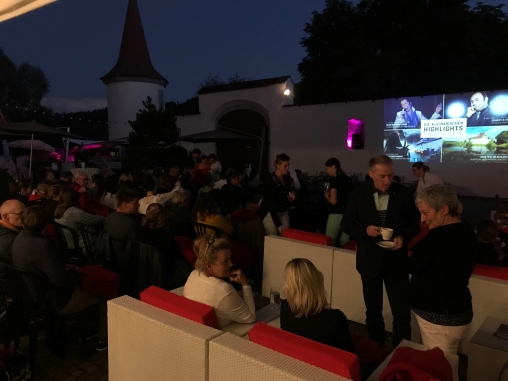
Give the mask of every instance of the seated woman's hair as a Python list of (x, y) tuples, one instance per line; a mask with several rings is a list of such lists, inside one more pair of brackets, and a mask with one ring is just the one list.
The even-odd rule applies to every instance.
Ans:
[(166, 211), (164, 207), (160, 204), (156, 203), (152, 203), (147, 207), (146, 214), (144, 218), (141, 223), (141, 226), (145, 226), (149, 228), (162, 228), (166, 227), (167, 217)]
[(156, 183), (152, 177), (146, 177), (143, 181), (142, 187), (146, 192), (150, 191), (151, 192), (155, 190)]
[(449, 210), (449, 215), (453, 217), (460, 217), (462, 211), (462, 207), (455, 192), (450, 185), (436, 184), (422, 190), (418, 192), (414, 203), (418, 206), (421, 202), (425, 202), (427, 204), (433, 209), (437, 211), (446, 205)]
[(91, 176), (91, 182), (100, 185), (98, 184), (102, 185), (104, 182), (104, 176), (100, 173), (98, 173)]
[(240, 173), (235, 170), (231, 171), (229, 171), (227, 175), (227, 180), (228, 184), (232, 179), (238, 178), (236, 177), (241, 177)]
[(195, 265), (195, 269), (208, 275), (209, 275), (206, 269), (206, 265), (209, 263), (211, 264), (215, 263), (218, 257), (218, 252), (222, 250), (230, 250), (230, 245), (227, 239), (221, 238), (216, 238), (214, 235), (207, 234), (196, 239), (194, 243), (194, 251), (197, 258)]
[(135, 200), (139, 200), (139, 195), (135, 190), (129, 189), (121, 189), (117, 194), (117, 205), (119, 206), (125, 203), (129, 203), (134, 201)]
[(80, 194), (71, 188), (63, 188), (60, 193), (58, 205), (55, 211), (55, 218), (57, 219), (62, 218), (66, 210), (72, 207), (79, 207), (79, 200)]
[(430, 171), (430, 167), (429, 167), (422, 162), (414, 162), (412, 166), (413, 168), (422, 169), (423, 167), (424, 171), (425, 172), (426, 172)]
[(207, 155), (202, 155), (199, 159), (199, 163), (200, 163), (204, 160), (207, 160), (208, 159)]
[(34, 206), (26, 208), (21, 215), (21, 222), (24, 229), (28, 232), (32, 234), (41, 234), (45, 227), (49, 221), (47, 213), (45, 209), (41, 206), (37, 205), (38, 206)]
[(20, 192), (24, 189), (30, 188), (31, 184), (29, 180), (21, 179), (22, 180), (18, 180), (15, 184), (16, 184), (16, 192)]
[(325, 292), (323, 274), (316, 268), (312, 262), (307, 259), (301, 258), (295, 258), (286, 264), (284, 276), (284, 286), (287, 296), (287, 301), (291, 310), (297, 317), (306, 316), (319, 313), (324, 308), (328, 309), (329, 305), (327, 301), (326, 290)]
[(45, 170), (44, 177), (46, 179), (48, 178), (50, 174), (53, 175), (53, 178), (55, 177), (54, 174), (55, 175), (53, 171), (54, 170), (47, 170), (46, 172)]
[(58, 184), (56, 184), (48, 187), (44, 196), (46, 199), (50, 199), (52, 200), (58, 197), (59, 197), (60, 194), (63, 188), (63, 186)]
[(215, 183), (213, 177), (210, 175), (206, 175), (203, 180), (204, 184), (204, 186), (207, 186), (213, 188)]
[(479, 239), (486, 242), (490, 242), (497, 238), (499, 229), (498, 226), (495, 221), (488, 219), (484, 219), (479, 222), (477, 226), (477, 235)]
[(218, 161), (218, 157), (214, 154), (210, 154), (209, 156), (208, 154), (208, 159), (213, 159), (217, 161)]
[(96, 187), (91, 188), (90, 192), (91, 196), (94, 200), (98, 202), (102, 202), (107, 193), (105, 186), (101, 184), (99, 185), (94, 186)]
[(173, 204), (178, 205), (182, 204), (185, 200), (190, 200), (190, 192), (186, 190), (180, 188), (175, 190), (172, 196), (172, 200)]
[(48, 187), (54, 184), (53, 182), (46, 180), (41, 180), (38, 184), (36, 188), (36, 190), (37, 194), (43, 197), (45, 196), (46, 192)]
[(120, 175), (118, 182), (130, 181), (132, 182), (134, 180), (132, 174), (127, 172), (125, 172)]
[(194, 208), (192, 212), (194, 221), (206, 218), (208, 216), (213, 216), (219, 214), (219, 209), (218, 205), (213, 197), (210, 193), (201, 193), (197, 199)]

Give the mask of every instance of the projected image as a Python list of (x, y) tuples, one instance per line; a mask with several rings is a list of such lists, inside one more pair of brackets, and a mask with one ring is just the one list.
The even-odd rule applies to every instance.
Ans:
[(508, 125), (508, 92), (497, 92), (493, 93), (489, 92), (479, 91), (474, 93), (458, 95), (446, 95), (445, 119), (467, 118), (467, 126), (470, 127), (498, 125)]
[(404, 98), (385, 100), (384, 105), (384, 113), (385, 125), (387, 129), (409, 129), (420, 128), (422, 120), (429, 120), (442, 119), (443, 117), (442, 113), (444, 101), (444, 95), (440, 95), (438, 96), (416, 97), (412, 98), (408, 97)]
[(400, 130), (385, 130), (384, 135), (384, 153), (388, 156), (395, 160), (405, 160), (410, 162), (425, 161), (423, 162), (436, 161), (441, 161), (442, 138), (421, 138), (421, 134), (420, 129), (402, 129)]
[(443, 162), (500, 162), (508, 161), (508, 126), (493, 126), (491, 127), (467, 127), (466, 138), (445, 138), (443, 142)]

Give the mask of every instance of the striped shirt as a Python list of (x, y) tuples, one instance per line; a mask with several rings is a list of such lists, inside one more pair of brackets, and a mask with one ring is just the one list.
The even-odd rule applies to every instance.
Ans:
[(375, 204), (381, 221), (382, 227), (387, 227), (385, 226), (387, 210), (389, 198), (389, 193), (387, 192), (381, 193), (376, 190), (375, 190), (373, 194)]

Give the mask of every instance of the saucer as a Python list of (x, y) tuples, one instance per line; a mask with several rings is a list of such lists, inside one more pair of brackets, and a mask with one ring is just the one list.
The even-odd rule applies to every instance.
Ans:
[(394, 247), (395, 245), (395, 243), (391, 241), (381, 241), (377, 243), (380, 247), (387, 249), (390, 249)]

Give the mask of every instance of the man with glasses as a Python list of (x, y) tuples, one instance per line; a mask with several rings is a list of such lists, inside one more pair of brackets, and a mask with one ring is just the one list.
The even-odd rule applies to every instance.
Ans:
[(0, 283), (8, 298), (14, 296), (14, 291), (8, 277), (6, 270), (1, 262), (5, 262), (8, 264), (12, 265), (12, 245), (14, 240), (19, 233), (19, 230), (22, 226), (20, 217), (26, 207), (23, 203), (17, 200), (9, 200), (0, 205), (0, 214), (1, 218), (0, 223)]
[(80, 193), (82, 193), (86, 192), (89, 180), (88, 176), (85, 172), (79, 171), (75, 174), (74, 178), (74, 182), (71, 187)]

